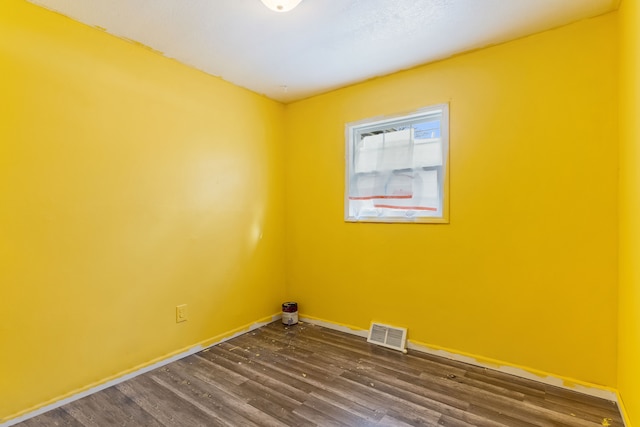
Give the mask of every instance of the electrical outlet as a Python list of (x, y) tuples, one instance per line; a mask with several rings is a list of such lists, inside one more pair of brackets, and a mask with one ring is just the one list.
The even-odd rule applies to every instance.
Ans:
[(187, 304), (184, 304), (176, 306), (176, 323), (178, 323), (183, 322), (187, 320)]

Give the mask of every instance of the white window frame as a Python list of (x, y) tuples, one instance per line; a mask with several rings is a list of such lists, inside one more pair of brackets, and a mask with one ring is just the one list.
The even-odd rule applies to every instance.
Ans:
[[(344, 210), (344, 217), (346, 222), (418, 223), (449, 223), (448, 199), (449, 171), (448, 163), (449, 153), (449, 107), (448, 102), (427, 107), (405, 114), (367, 119), (345, 124), (346, 161)], [(432, 208), (422, 204), (414, 206), (408, 201), (397, 201), (401, 199), (416, 199), (413, 190), (405, 195), (387, 196), (389, 181), (385, 184), (385, 195), (367, 197), (362, 195), (360, 188), (361, 178), (368, 176), (376, 176), (379, 171), (369, 168), (368, 172), (363, 173), (363, 156), (366, 148), (357, 148), (356, 143), (364, 144), (365, 137), (373, 142), (377, 132), (384, 132), (384, 138), (389, 138), (404, 132), (403, 137), (409, 138), (410, 143), (401, 146), (400, 150), (407, 150), (403, 157), (410, 156), (414, 166), (391, 171), (395, 176), (402, 173), (410, 181), (420, 176), (428, 177), (430, 181), (429, 188), (438, 190)], [(432, 120), (438, 113), (440, 122), (440, 138), (429, 140), (440, 144), (442, 155), (440, 166), (416, 167), (414, 157), (416, 152), (414, 142), (420, 139), (414, 138), (415, 132), (412, 125)], [(382, 148), (374, 149), (374, 152), (382, 152), (386, 163), (393, 162), (393, 155), (389, 161), (389, 152), (385, 149), (389, 143), (382, 139)], [(395, 205), (384, 204), (379, 201), (388, 197), (395, 200)], [(396, 131), (395, 128), (402, 128), (411, 127), (402, 131)], [(425, 198), (419, 198), (420, 203), (424, 203)], [(376, 165), (380, 165), (381, 160), (376, 160)], [(406, 210), (399, 205), (407, 206)], [(356, 156), (359, 156), (357, 165)], [(370, 160), (367, 164), (373, 164)], [(384, 171), (390, 176), (388, 171)]]

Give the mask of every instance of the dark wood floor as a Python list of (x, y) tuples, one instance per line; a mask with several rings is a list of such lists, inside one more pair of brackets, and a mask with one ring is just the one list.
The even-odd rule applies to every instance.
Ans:
[(19, 424), (23, 427), (42, 426), (276, 426), (381, 426), (470, 426), (624, 426), (615, 403), (586, 396), (497, 372), (416, 352), (405, 354), (368, 344), (365, 339), (304, 323), (289, 327), (276, 322), (264, 327)]

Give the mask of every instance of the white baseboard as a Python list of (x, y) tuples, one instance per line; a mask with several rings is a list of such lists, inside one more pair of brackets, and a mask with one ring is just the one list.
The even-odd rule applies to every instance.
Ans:
[(282, 314), (277, 314), (272, 316), (270, 321), (257, 322), (240, 331), (213, 342), (208, 343), (204, 346), (199, 344), (192, 347), (180, 353), (171, 356), (164, 359), (100, 384), (47, 405), (38, 408), (26, 414), (11, 419), (0, 424), (0, 427), (9, 427), (52, 410), (73, 402), (110, 387), (114, 386), (143, 374), (149, 372), (218, 344), (254, 330), (272, 322), (281, 319)]
[[(497, 363), (486, 363), (477, 358), (448, 350), (439, 349), (409, 340), (407, 345), (408, 349), (442, 357), (479, 367), (513, 375), (519, 377), (529, 379), (543, 384), (550, 385), (615, 402), (620, 406), (618, 394), (615, 390), (588, 384), (582, 384), (553, 375), (537, 371), (529, 371), (509, 364), (504, 362)], [(345, 326), (318, 319), (300, 316), (301, 321), (339, 331), (363, 337), (368, 337), (368, 330)], [(567, 382), (573, 384), (568, 387)]]

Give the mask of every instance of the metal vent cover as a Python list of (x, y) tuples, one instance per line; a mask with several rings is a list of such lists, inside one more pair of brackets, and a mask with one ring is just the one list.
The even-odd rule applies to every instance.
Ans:
[(407, 353), (406, 342), (407, 330), (406, 328), (396, 327), (379, 323), (373, 322), (372, 321), (367, 340), (368, 342)]

